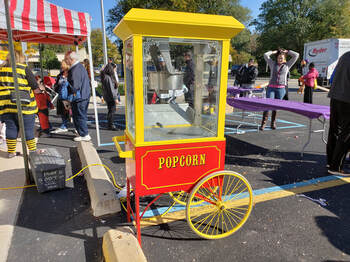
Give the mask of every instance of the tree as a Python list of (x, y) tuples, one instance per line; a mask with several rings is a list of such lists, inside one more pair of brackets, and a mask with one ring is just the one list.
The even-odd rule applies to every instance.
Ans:
[(350, 37), (350, 4), (348, 0), (267, 0), (262, 5), (260, 9), (261, 13), (252, 23), (260, 34), (258, 38), (259, 43), (258, 48), (261, 53), (281, 47), (295, 50), (302, 54), (303, 48), (305, 42), (313, 41), (327, 38)]
[[(233, 16), (242, 23), (246, 23), (250, 18), (250, 10), (240, 5), (240, 0), (163, 0), (119, 0), (113, 8), (108, 11), (107, 24), (108, 22), (107, 31), (111, 36), (113, 34), (113, 30), (118, 23), (131, 8), (157, 9), (161, 10), (180, 11), (198, 13), (202, 13), (224, 15)], [(244, 32), (242, 37), (237, 37), (232, 43), (238, 51), (245, 51), (248, 49), (249, 37), (250, 32), (248, 30)], [(119, 47), (122, 45), (120, 39), (117, 43)]]
[(59, 69), (61, 64), (56, 55), (56, 53), (54, 50), (47, 48), (44, 47), (42, 53), (42, 55), (43, 67), (49, 70), (54, 69)]
[[(102, 33), (101, 29), (93, 29), (91, 32), (91, 38), (92, 54), (93, 64), (95, 65), (99, 65), (104, 63), (103, 58), (103, 50)], [(107, 47), (108, 57), (112, 57), (116, 63), (120, 63), (121, 62), (121, 58), (116, 45), (108, 38), (106, 40), (107, 43)]]

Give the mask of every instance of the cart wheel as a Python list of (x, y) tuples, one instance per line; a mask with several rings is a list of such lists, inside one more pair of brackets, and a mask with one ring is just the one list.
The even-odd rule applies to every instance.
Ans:
[[(187, 192), (183, 191), (177, 191), (175, 192), (170, 192), (168, 193), (173, 200), (179, 204), (184, 205), (184, 207), (187, 203), (189, 194)], [(195, 199), (195, 201), (191, 204), (193, 205), (197, 205), (203, 202), (203, 200), (199, 199)]]
[[(249, 182), (240, 174), (230, 171), (220, 171), (211, 174), (203, 178), (195, 185), (188, 198), (186, 209), (186, 214), (187, 222), (194, 232), (201, 237), (208, 239), (216, 239), (226, 237), (232, 234), (244, 225), (250, 214), (252, 209), (252, 203), (253, 193)], [(200, 199), (203, 201), (201, 205), (193, 207), (193, 203), (197, 203)]]

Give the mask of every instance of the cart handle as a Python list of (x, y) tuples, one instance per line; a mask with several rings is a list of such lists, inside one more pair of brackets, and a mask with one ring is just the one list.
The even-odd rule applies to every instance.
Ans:
[(120, 158), (133, 158), (134, 156), (134, 152), (132, 151), (126, 151), (122, 150), (121, 146), (120, 146), (119, 142), (125, 142), (126, 140), (126, 136), (124, 135), (122, 136), (116, 136), (112, 138), (116, 147)]

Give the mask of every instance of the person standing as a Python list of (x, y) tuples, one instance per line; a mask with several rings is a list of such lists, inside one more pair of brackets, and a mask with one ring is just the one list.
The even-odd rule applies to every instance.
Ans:
[[(297, 52), (290, 50), (280, 49), (273, 51), (269, 51), (264, 54), (264, 58), (268, 65), (270, 69), (270, 79), (269, 84), (267, 88), (267, 93), (266, 97), (269, 98), (280, 99), (282, 100), (285, 95), (286, 91), (287, 80), (288, 74), (290, 69), (298, 59), (299, 55)], [(268, 111), (264, 111), (263, 114), (262, 121), (261, 125), (259, 129), (262, 131), (264, 130), (268, 117)], [(271, 125), (271, 129), (276, 129), (276, 118), (277, 112), (272, 110)], [(274, 54), (276, 54), (278, 60), (274, 61), (269, 57)], [(292, 57), (288, 62), (286, 59), (287, 54)]]
[(74, 141), (89, 141), (92, 139), (88, 133), (87, 118), (87, 114), (90, 97), (90, 81), (86, 70), (83, 65), (79, 62), (79, 58), (76, 52), (72, 51), (68, 51), (65, 55), (64, 59), (68, 66), (70, 66), (68, 73), (68, 82), (70, 86), (70, 90), (73, 96), (72, 106), (72, 110), (73, 120), (74, 124), (79, 136), (74, 138)]
[(310, 63), (309, 65), (309, 69), (308, 73), (302, 76), (303, 79), (305, 84), (304, 95), (304, 103), (308, 103), (312, 104), (313, 98), (312, 100), (313, 94), (313, 90), (319, 74), (316, 68), (315, 67), (314, 63)]
[(38, 110), (37, 116), (38, 114), (38, 116), (41, 129), (39, 135), (39, 137), (50, 137), (50, 125), (51, 127), (49, 120), (49, 109), (53, 109), (54, 107), (52, 103), (49, 95), (46, 90), (45, 86), (41, 84), (42, 85), (37, 84), (39, 85), (39, 89), (36, 89), (34, 93), (37, 104)]
[(345, 175), (349, 176), (350, 174), (349, 170), (344, 170), (344, 161), (350, 146), (350, 85), (349, 87), (350, 79), (350, 52), (347, 52), (341, 56), (335, 69), (333, 80), (328, 96), (330, 99), (330, 122), (327, 145), (327, 161), (329, 168), (329, 173), (339, 175)]
[(195, 78), (194, 69), (194, 65), (192, 60), (192, 56), (190, 52), (186, 52), (184, 55), (185, 63), (186, 65), (183, 80), (183, 82), (187, 89), (187, 91), (185, 94), (185, 100), (189, 105), (189, 106), (193, 108), (193, 101), (194, 89), (193, 91)]
[(238, 80), (239, 78), (239, 85), (244, 88), (249, 88), (249, 89), (253, 88), (255, 84), (256, 78), (258, 75), (258, 70), (256, 66), (254, 64), (254, 59), (249, 59), (249, 60), (248, 64), (243, 65), (240, 69), (238, 73), (239, 75)]
[(68, 124), (70, 121), (70, 113), (71, 107), (72, 95), (69, 95), (69, 87), (68, 89), (69, 84), (67, 79), (69, 67), (64, 60), (61, 63), (61, 71), (60, 73), (57, 77), (56, 82), (54, 86), (55, 91), (59, 94), (57, 102), (57, 115), (61, 116), (62, 122), (62, 123), (59, 128), (55, 130), (51, 132), (55, 134), (59, 133), (66, 132), (68, 131)]
[(116, 102), (118, 98), (118, 83), (114, 81), (115, 77), (115, 69), (116, 65), (114, 64), (107, 64), (103, 71), (101, 73), (101, 77), (103, 93), (104, 100), (106, 101), (108, 109), (107, 119), (108, 121), (108, 129), (113, 131), (117, 130), (116, 126), (114, 124), (114, 116), (116, 112)]
[[(0, 65), (0, 115), (1, 119), (6, 125), (6, 138), (8, 157), (9, 158), (15, 157), (17, 155), (16, 150), (17, 140), (19, 129), (15, 91), (15, 87), (13, 79), (13, 74), (10, 57), (8, 56), (6, 62)], [(33, 92), (38, 89), (38, 85), (34, 76), (30, 69), (24, 64), (24, 59), (21, 51), (15, 50), (16, 64), (16, 69), (19, 85), (19, 89), (21, 100), (24, 128), (26, 142), (29, 152), (34, 152), (37, 150), (34, 135), (35, 114), (38, 112), (37, 104)]]

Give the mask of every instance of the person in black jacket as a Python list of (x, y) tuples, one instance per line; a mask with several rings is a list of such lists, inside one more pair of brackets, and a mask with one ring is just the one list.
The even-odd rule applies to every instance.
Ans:
[(185, 71), (183, 79), (183, 82), (184, 84), (188, 90), (185, 94), (185, 100), (189, 105), (189, 106), (193, 108), (193, 99), (194, 89), (193, 91), (195, 78), (194, 69), (194, 65), (192, 60), (192, 56), (190, 52), (186, 52), (184, 55), (185, 62), (186, 64)]
[(350, 79), (350, 51), (341, 56), (335, 69), (333, 80), (328, 96), (330, 97), (330, 122), (327, 146), (327, 161), (329, 168), (329, 173), (339, 175), (350, 175), (350, 171), (344, 169), (344, 161), (347, 153), (350, 147), (350, 85), (349, 87)]
[(86, 70), (83, 65), (79, 62), (79, 58), (76, 52), (68, 51), (65, 55), (64, 61), (70, 66), (68, 73), (68, 79), (70, 90), (73, 95), (72, 108), (73, 121), (79, 136), (74, 138), (74, 141), (89, 141), (92, 139), (88, 133), (87, 118), (87, 114), (90, 96), (90, 81)]
[(248, 63), (248, 64), (243, 65), (240, 69), (238, 73), (238, 81), (240, 86), (244, 88), (252, 88), (254, 87), (256, 78), (258, 74), (258, 70), (256, 66), (254, 64), (254, 59), (250, 59)]
[(117, 130), (116, 126), (114, 124), (114, 117), (116, 110), (116, 101), (118, 98), (118, 82), (116, 81), (115, 74), (116, 66), (114, 63), (110, 64), (109, 62), (101, 72), (101, 77), (103, 93), (104, 100), (106, 101), (108, 109), (107, 119), (108, 121), (108, 129), (113, 130), (113, 131)]

